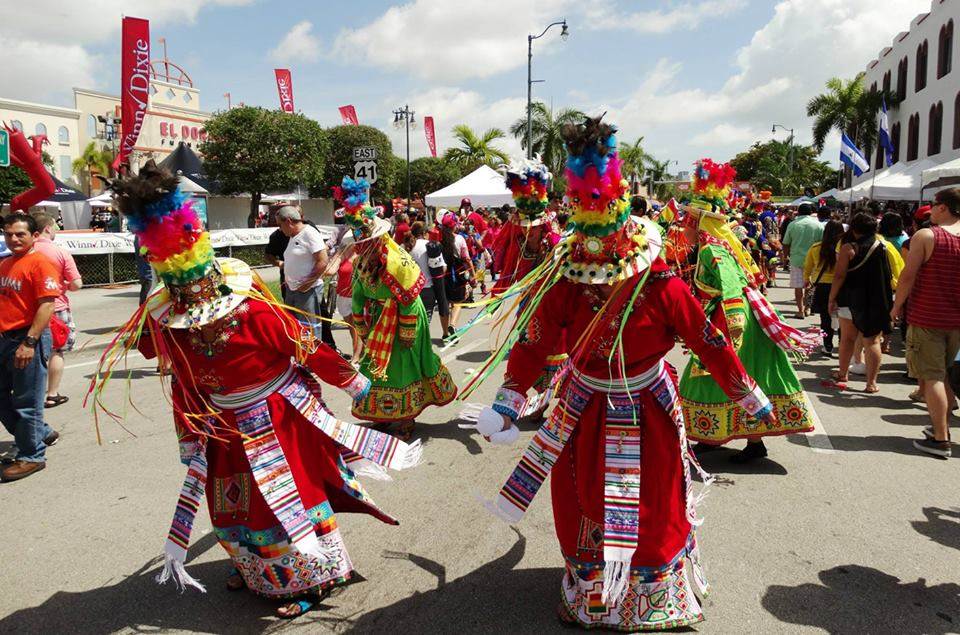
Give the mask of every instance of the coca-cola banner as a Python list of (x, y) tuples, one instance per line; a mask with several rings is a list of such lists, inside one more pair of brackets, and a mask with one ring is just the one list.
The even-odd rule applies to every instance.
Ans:
[(122, 21), (121, 76), (121, 128), (122, 132), (117, 156), (114, 162), (114, 169), (127, 162), (130, 153), (134, 150), (146, 116), (149, 98), (150, 78), (150, 45), (148, 20), (138, 18), (124, 17)]
[(291, 73), (289, 69), (275, 69), (275, 74), (280, 103), (280, 108), (285, 112), (294, 113), (294, 102)]
[(359, 125), (357, 113), (355, 107), (352, 105), (338, 107), (344, 125)]
[(426, 138), (432, 157), (437, 157), (437, 150), (433, 116), (426, 116), (424, 119), (424, 130)]

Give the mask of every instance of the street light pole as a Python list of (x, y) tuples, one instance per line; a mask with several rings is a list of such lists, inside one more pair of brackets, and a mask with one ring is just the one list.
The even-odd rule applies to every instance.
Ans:
[(551, 23), (538, 35), (528, 35), (528, 66), (527, 89), (527, 112), (526, 135), (526, 155), (529, 160), (533, 157), (532, 148), (532, 84), (534, 81), (532, 78), (532, 44), (534, 40), (544, 36), (549, 29), (554, 26), (562, 26), (561, 35), (562, 40), (566, 40), (569, 35), (568, 27), (565, 19)]
[(773, 124), (771, 131), (774, 135), (778, 127), (789, 132), (788, 143), (789, 152), (788, 157), (788, 170), (792, 175), (793, 169), (794, 149), (793, 145), (794, 135), (794, 129), (785, 127), (785, 126), (778, 124)]
[(415, 123), (414, 116), (416, 112), (409, 109), (409, 105), (405, 105), (403, 108), (399, 108), (393, 111), (394, 117), (394, 125), (398, 127), (401, 121), (405, 123), (406, 131), (406, 176), (407, 206), (409, 210), (411, 203), (411, 179), (410, 156), (410, 138), (409, 134), (411, 124)]

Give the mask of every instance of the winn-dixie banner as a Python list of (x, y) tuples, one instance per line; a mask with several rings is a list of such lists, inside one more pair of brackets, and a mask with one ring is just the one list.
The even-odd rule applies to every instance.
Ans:
[(437, 150), (433, 116), (428, 116), (424, 118), (424, 130), (426, 138), (432, 157), (437, 157)]
[(122, 132), (118, 152), (113, 165), (114, 169), (127, 162), (128, 157), (135, 147), (142, 128), (148, 107), (150, 82), (150, 51), (149, 22), (145, 19), (125, 17), (122, 21), (121, 75), (121, 120)]
[(354, 106), (352, 105), (346, 105), (338, 108), (342, 121), (344, 125), (359, 125), (358, 115)]
[(275, 75), (280, 103), (281, 109), (285, 112), (291, 113), (295, 112), (291, 73), (289, 69), (275, 69)]
[[(134, 237), (132, 233), (116, 233), (88, 232), (78, 233), (58, 232), (54, 242), (75, 255), (86, 255), (116, 253), (133, 253)], [(239, 228), (209, 231), (211, 243), (214, 248), (267, 244), (270, 236), (277, 228)], [(317, 228), (325, 240), (333, 236), (334, 227), (318, 225)]]

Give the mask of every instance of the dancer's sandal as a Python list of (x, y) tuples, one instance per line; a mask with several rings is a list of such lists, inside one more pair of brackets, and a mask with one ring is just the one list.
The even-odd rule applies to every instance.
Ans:
[(312, 599), (302, 599), (288, 603), (278, 608), (276, 612), (278, 616), (283, 619), (293, 619), (307, 613), (330, 596), (333, 588), (328, 588), (319, 592), (316, 598)]
[(317, 602), (309, 600), (305, 600), (301, 599), (284, 605), (278, 608), (276, 612), (278, 617), (285, 619), (293, 619), (306, 613), (312, 609)]
[(246, 584), (243, 578), (237, 569), (233, 568), (228, 575), (226, 583), (226, 587), (228, 591), (238, 591), (245, 588)]

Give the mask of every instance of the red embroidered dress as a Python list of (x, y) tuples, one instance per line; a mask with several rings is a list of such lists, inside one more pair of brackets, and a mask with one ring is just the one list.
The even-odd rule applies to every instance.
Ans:
[[(706, 364), (728, 395), (754, 413), (767, 401), (749, 378), (726, 339), (706, 318), (699, 303), (661, 259), (656, 259), (623, 329), (622, 354), (608, 359), (631, 293), (625, 293), (609, 307), (610, 317), (590, 341), (575, 344), (605, 303), (595, 286), (561, 280), (547, 292), (528, 326), (525, 338), (513, 347), (495, 410), (519, 404), (537, 379), (546, 360), (564, 339), (587, 354), (578, 359), (571, 354), (571, 372), (558, 392), (561, 400), (502, 490), (496, 506), (515, 518), (521, 516), (547, 473), (551, 474), (551, 489), (556, 531), (566, 563), (561, 596), (569, 620), (587, 627), (603, 627), (628, 631), (672, 628), (702, 621), (701, 608), (690, 586), (684, 564), (689, 556), (698, 583), (704, 591), (693, 528), (695, 503), (691, 493), (690, 462), (678, 400), (675, 370), (662, 360), (680, 337)], [(606, 549), (632, 548), (626, 593), (620, 602), (605, 603), (602, 598)], [(639, 276), (626, 283), (633, 290), (640, 281)], [(551, 465), (550, 448), (560, 453)], [(632, 498), (618, 493), (637, 488)]]
[[(252, 592), (269, 597), (288, 597), (342, 583), (352, 576), (352, 565), (338, 528), (336, 512), (363, 512), (390, 524), (399, 524), (370, 503), (352, 470), (369, 463), (336, 440), (349, 443), (335, 431), (321, 430), (321, 421), (331, 421), (320, 397), (320, 388), (314, 376), (357, 397), (368, 384), (343, 358), (321, 343), (300, 368), (291, 365), (296, 349), (285, 321), (277, 314), (278, 309), (258, 300), (247, 299), (225, 320), (216, 342), (202, 342), (197, 331), (161, 328), (150, 318), (149, 327), (173, 353), (173, 401), (183, 460), (188, 463), (197, 452), (207, 462), (205, 493), (210, 517), (219, 541)], [(316, 557), (297, 549), (289, 526), (277, 519), (287, 511), (283, 502), (267, 501), (263, 492), (284, 485), (279, 475), (288, 468), (288, 498), (298, 498), (309, 519), (305, 531), (316, 535), (322, 557)], [(202, 401), (218, 410), (215, 437), (202, 437), (187, 431), (201, 426), (201, 419), (192, 419), (192, 427), (184, 419)], [(250, 466), (257, 459), (255, 444), (265, 447), (273, 443), (269, 475)], [(142, 336), (138, 347), (148, 359), (157, 355), (151, 335)]]

